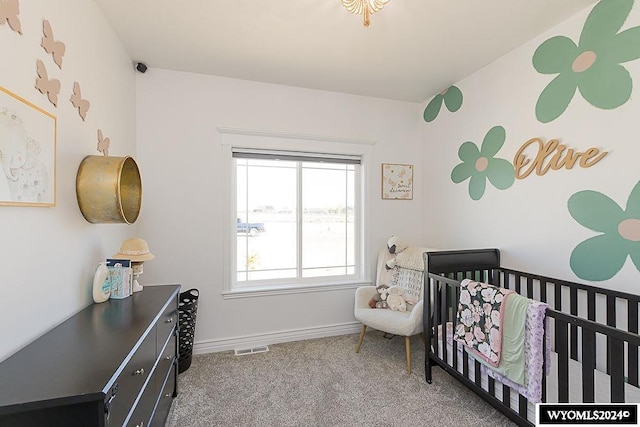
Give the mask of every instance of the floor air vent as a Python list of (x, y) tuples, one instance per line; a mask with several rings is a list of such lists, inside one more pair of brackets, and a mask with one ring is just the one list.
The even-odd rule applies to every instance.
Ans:
[(251, 354), (261, 353), (268, 352), (269, 350), (268, 346), (258, 346), (260, 347), (255, 347), (247, 349), (243, 349), (239, 350), (238, 349), (234, 350), (235, 355), (237, 356)]

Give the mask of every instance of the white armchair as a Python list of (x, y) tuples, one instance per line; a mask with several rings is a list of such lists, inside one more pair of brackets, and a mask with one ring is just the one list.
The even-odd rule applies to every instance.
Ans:
[(377, 276), (375, 286), (365, 286), (356, 288), (354, 314), (356, 319), (362, 323), (362, 327), (358, 343), (356, 349), (356, 353), (359, 353), (365, 334), (367, 326), (386, 333), (405, 337), (405, 342), (407, 369), (407, 373), (411, 373), (411, 352), (410, 337), (414, 335), (421, 334), (423, 330), (423, 301), (420, 299), (410, 311), (401, 312), (388, 309), (370, 308), (369, 302), (376, 293), (376, 286), (383, 284), (390, 285), (388, 281), (390, 275), (385, 273), (385, 267), (386, 261), (390, 258), (388, 250), (385, 248), (379, 253), (377, 265)]

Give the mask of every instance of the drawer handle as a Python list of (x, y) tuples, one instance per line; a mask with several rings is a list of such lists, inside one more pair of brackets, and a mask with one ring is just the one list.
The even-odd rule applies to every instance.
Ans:
[(144, 421), (143, 421), (138, 424), (136, 424), (136, 427), (144, 427)]
[(173, 323), (173, 318), (171, 317), (167, 319), (166, 318), (165, 323)]
[(169, 355), (165, 357), (165, 361), (166, 360), (168, 361), (173, 359), (173, 356)]
[(172, 397), (172, 394), (171, 393), (167, 393), (163, 396), (166, 398), (168, 398)]
[(145, 372), (144, 368), (140, 368), (140, 369), (135, 370), (133, 374), (136, 375), (143, 375)]

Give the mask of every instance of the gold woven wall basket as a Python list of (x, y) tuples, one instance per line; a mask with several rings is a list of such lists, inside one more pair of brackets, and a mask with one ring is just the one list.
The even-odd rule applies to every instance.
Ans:
[(141, 178), (137, 164), (132, 157), (88, 156), (82, 160), (77, 173), (76, 184), (76, 192), (79, 207), (85, 219), (91, 223), (122, 223), (133, 224), (137, 219), (141, 208), (142, 192)]

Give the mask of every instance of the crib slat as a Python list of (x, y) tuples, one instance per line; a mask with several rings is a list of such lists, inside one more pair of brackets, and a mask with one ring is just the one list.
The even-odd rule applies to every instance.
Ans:
[(558, 311), (562, 312), (562, 302), (561, 287), (558, 283), (554, 283), (554, 309)]
[(595, 403), (594, 394), (594, 380), (595, 358), (595, 332), (582, 328), (582, 336), (583, 356), (582, 365), (583, 403)]
[[(575, 325), (570, 325), (570, 350), (571, 358), (578, 361), (578, 327)], [(570, 288), (570, 312), (573, 316), (578, 314), (578, 299), (577, 288)]]
[[(615, 296), (611, 295), (607, 295), (607, 325), (614, 327), (616, 326), (616, 300)], [(611, 374), (611, 358), (609, 352), (607, 352), (607, 374)], [(607, 348), (611, 348), (611, 341), (610, 337), (607, 337)]]
[(540, 282), (540, 301), (546, 303), (547, 301), (547, 281), (541, 279)]
[[(452, 363), (453, 367), (457, 370), (458, 365), (458, 361), (457, 354), (458, 345), (457, 341), (453, 340), (452, 343)], [(455, 299), (454, 306), (454, 312), (458, 313), (457, 312), (457, 301), (459, 301), (460, 293), (460, 287), (455, 286), (454, 289), (454, 295)], [(457, 316), (453, 316), (452, 320), (454, 320), (452, 329), (455, 333), (456, 321)]]
[[(638, 369), (638, 347), (630, 344), (628, 346), (628, 379), (629, 383), (637, 387), (639, 386)], [(629, 331), (638, 334), (638, 303), (634, 301), (628, 301), (628, 325)]]
[(502, 400), (504, 404), (508, 407), (511, 407), (511, 403), (510, 394), (511, 389), (505, 385), (503, 383), (503, 398)]
[[(587, 290), (587, 318), (592, 321), (596, 321), (596, 293), (592, 290)], [(591, 357), (593, 358), (594, 362), (594, 366), (595, 368), (596, 352), (596, 348), (595, 343), (591, 351), (592, 353)], [(583, 356), (585, 353), (586, 349), (583, 347)]]
[[(562, 312), (562, 306), (561, 287), (559, 284), (554, 282), (553, 284), (554, 290), (554, 310)], [(566, 348), (567, 345), (566, 340), (562, 341), (556, 332), (554, 338), (554, 348), (558, 349), (559, 348)], [(556, 320), (556, 325), (558, 323)]]
[(611, 403), (620, 403), (625, 401), (624, 390), (624, 341), (613, 338), (611, 340), (610, 352), (611, 368)]
[[(437, 339), (438, 327), (440, 325), (439, 321), (440, 301), (443, 283), (437, 280), (435, 280), (433, 288), (434, 292), (433, 299), (433, 312), (432, 319), (433, 317), (432, 332), (436, 337), (433, 341), (434, 353), (439, 356), (439, 340)], [(446, 350), (446, 346), (441, 346)]]
[[(450, 294), (452, 289), (450, 285), (443, 283), (443, 287), (442, 294), (440, 301), (441, 307), (439, 311), (440, 317), (438, 322), (440, 325), (446, 337), (446, 327), (448, 310), (447, 301), (451, 298)], [(443, 359), (449, 364), (447, 355), (446, 340), (442, 342)]]
[(568, 403), (569, 399), (568, 398), (569, 379), (568, 370), (568, 341), (567, 343), (568, 335), (568, 323), (555, 318), (556, 351), (558, 355), (558, 399), (559, 403)]
[(596, 319), (596, 295), (594, 291), (587, 291), (587, 318), (590, 320), (595, 321)]
[(475, 374), (474, 378), (475, 382), (478, 387), (481, 387), (481, 365), (479, 361), (475, 360), (474, 366), (475, 370), (474, 374)]
[[(501, 281), (501, 272), (497, 269), (487, 270), (487, 274), (491, 274), (491, 277), (489, 283), (493, 285), (499, 286), (504, 281)], [(503, 273), (505, 276), (507, 275)]]
[(521, 275), (519, 274), (515, 274), (514, 276), (515, 286), (515, 290), (517, 293), (521, 293)]
[(495, 382), (494, 378), (489, 376), (488, 379), (488, 392), (490, 395), (495, 397)]
[[(547, 361), (546, 355), (547, 349), (547, 340), (543, 338), (543, 358), (542, 373), (543, 371), (542, 380), (542, 392), (541, 403), (545, 403), (547, 399), (546, 398), (547, 395), (546, 390), (546, 383)], [(547, 323), (546, 319), (543, 323), (543, 330), (544, 332), (543, 337), (546, 337), (547, 333), (549, 333), (547, 329)], [(545, 291), (546, 296), (546, 281), (544, 285)], [(545, 318), (547, 315), (546, 310), (545, 312)]]
[[(546, 357), (547, 356), (543, 357), (543, 371), (542, 380), (541, 384), (542, 390), (541, 402), (544, 403), (547, 401), (547, 395), (546, 386), (547, 382), (546, 377), (547, 377), (546, 372), (547, 372), (546, 361)], [(543, 354), (546, 354), (546, 348), (547, 347), (543, 346)], [(546, 341), (545, 339), (545, 343), (546, 345)]]
[(469, 356), (468, 355), (466, 351), (463, 351), (463, 361), (462, 359), (463, 365), (463, 375), (465, 378), (469, 378), (468, 359)]
[(532, 299), (534, 299), (534, 289), (533, 278), (529, 276), (528, 278), (527, 276), (527, 292), (526, 297)]
[(522, 418), (526, 419), (527, 417), (527, 405), (528, 401), (525, 396), (519, 395), (519, 413)]
[(612, 295), (607, 295), (607, 325), (610, 326), (615, 327), (616, 325), (616, 297)]

